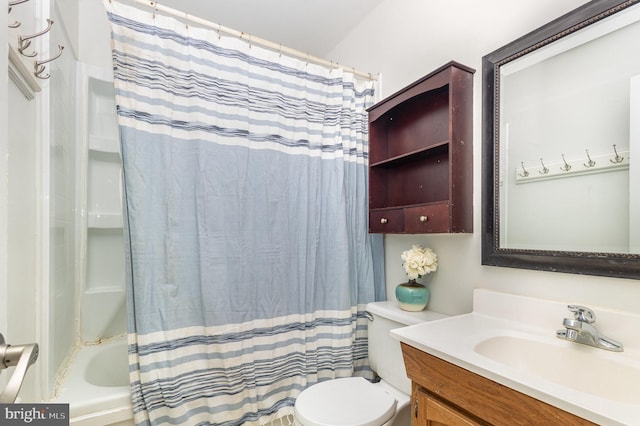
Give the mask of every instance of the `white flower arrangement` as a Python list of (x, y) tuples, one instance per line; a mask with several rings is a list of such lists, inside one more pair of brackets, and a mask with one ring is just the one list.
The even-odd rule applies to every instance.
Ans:
[(413, 245), (411, 250), (404, 251), (401, 255), (401, 258), (403, 262), (403, 267), (409, 279), (414, 280), (432, 272), (436, 271), (438, 265), (437, 262), (437, 255), (431, 248), (424, 248), (418, 245)]

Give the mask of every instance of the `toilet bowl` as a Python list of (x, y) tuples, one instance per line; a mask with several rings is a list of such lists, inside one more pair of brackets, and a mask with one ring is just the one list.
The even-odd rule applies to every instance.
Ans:
[(391, 425), (395, 417), (409, 405), (410, 397), (383, 381), (372, 383), (361, 377), (352, 377), (325, 381), (312, 386), (303, 392), (296, 401), (294, 418), (296, 425), (307, 426), (333, 426), (337, 425), (362, 426), (370, 426)]
[(372, 316), (373, 320), (369, 322), (368, 341), (370, 367), (380, 376), (380, 381), (373, 383), (361, 377), (342, 378), (324, 381), (313, 385), (304, 390), (296, 400), (294, 408), (294, 422), (298, 426), (410, 426), (410, 402), (411, 384), (405, 372), (400, 343), (388, 335), (391, 329), (447, 317), (431, 311), (412, 312), (402, 311), (395, 301), (368, 303), (367, 310)]

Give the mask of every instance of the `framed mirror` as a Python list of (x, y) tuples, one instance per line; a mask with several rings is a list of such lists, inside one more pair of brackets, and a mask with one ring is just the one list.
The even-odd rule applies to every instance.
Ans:
[(482, 263), (486, 265), (640, 279), (640, 166), (638, 162), (640, 154), (640, 0), (594, 0), (567, 14), (483, 57)]

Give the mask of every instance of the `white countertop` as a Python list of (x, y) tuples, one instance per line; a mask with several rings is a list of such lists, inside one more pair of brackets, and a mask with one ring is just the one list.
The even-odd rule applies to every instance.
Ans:
[[(626, 396), (635, 389), (622, 389), (610, 393), (624, 395), (621, 401), (598, 396), (598, 390), (617, 380), (624, 382), (624, 378), (607, 377), (609, 369), (605, 367), (599, 383), (594, 383), (591, 391), (584, 387), (592, 384), (578, 379), (582, 368), (592, 359), (605, 366), (612, 362), (623, 372), (627, 368), (640, 374), (640, 316), (588, 306), (597, 313), (595, 326), (604, 334), (624, 343), (624, 352), (618, 353), (566, 341), (555, 337), (556, 330), (561, 329), (563, 318), (572, 317), (564, 303), (507, 294), (478, 289), (474, 293), (474, 311), (469, 314), (455, 316), (392, 330), (391, 335), (402, 342), (463, 368), (569, 412), (602, 425), (640, 425), (640, 395)], [(567, 371), (564, 378), (542, 377), (518, 366), (518, 359), (506, 364), (479, 354), (474, 350), (478, 344), (496, 336), (507, 336), (552, 346), (562, 359), (549, 359), (550, 363), (565, 364), (576, 371)], [(576, 374), (576, 380), (567, 385), (567, 376), (570, 380)], [(572, 360), (582, 358), (582, 366)]]

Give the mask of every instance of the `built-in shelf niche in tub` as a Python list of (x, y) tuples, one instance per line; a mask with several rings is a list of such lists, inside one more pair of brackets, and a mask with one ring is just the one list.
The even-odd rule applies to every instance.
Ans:
[(122, 209), (122, 175), (113, 82), (89, 76), (88, 80), (87, 157), (87, 182), (86, 209), (87, 213), (86, 276), (82, 304), (82, 336), (84, 341), (95, 341), (124, 333), (126, 329), (125, 278)]

